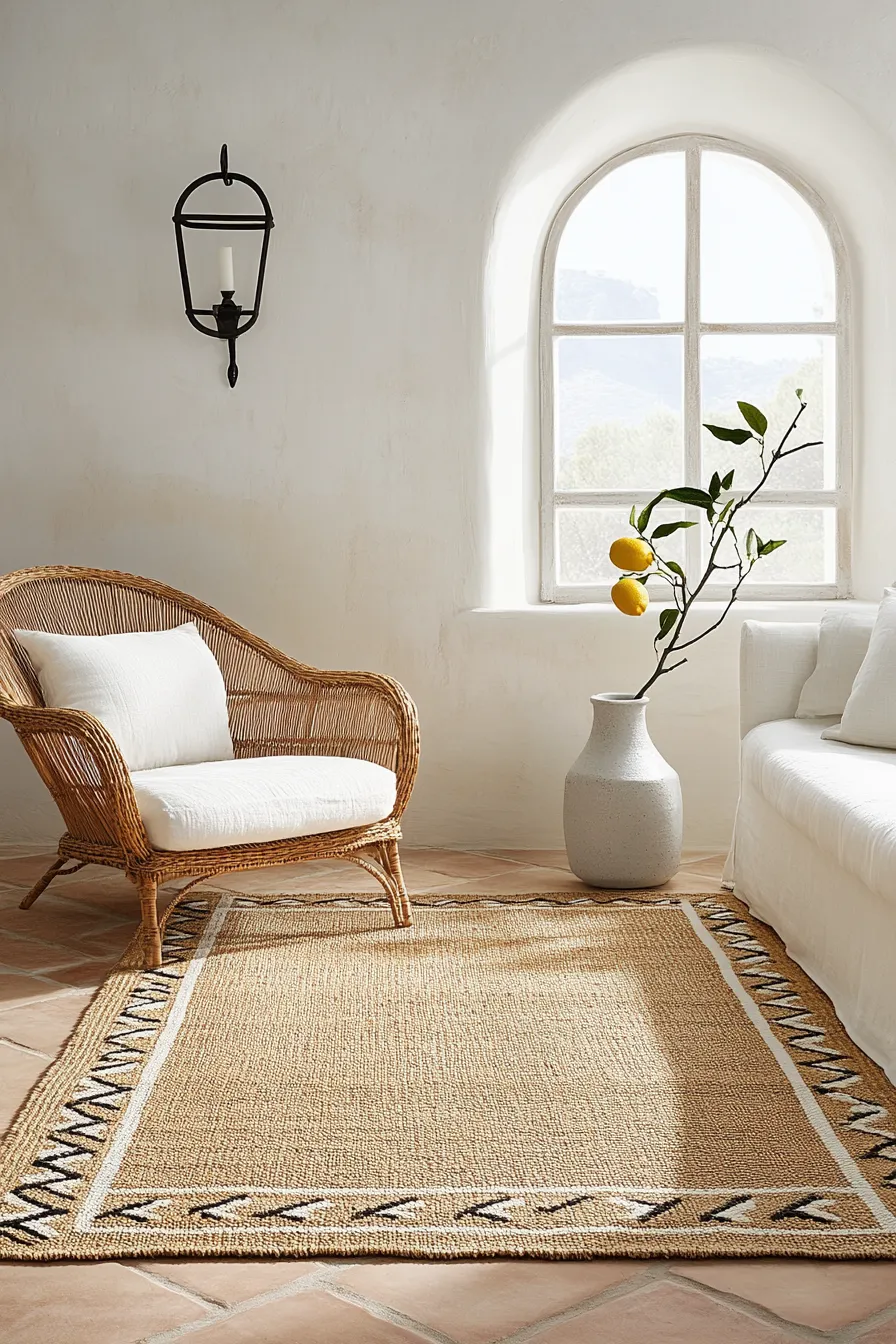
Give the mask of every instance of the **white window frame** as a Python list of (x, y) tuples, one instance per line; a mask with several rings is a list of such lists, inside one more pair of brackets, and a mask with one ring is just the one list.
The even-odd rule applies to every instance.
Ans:
[[(749, 601), (834, 599), (850, 597), (852, 438), (851, 394), (850, 303), (847, 255), (839, 229), (818, 194), (785, 167), (753, 149), (722, 138), (684, 134), (633, 147), (602, 165), (573, 191), (556, 214), (546, 240), (542, 262), (539, 335), (539, 368), (541, 425), (541, 598), (550, 603), (607, 602), (611, 584), (565, 585), (557, 581), (557, 525), (559, 505), (643, 506), (661, 490), (677, 484), (706, 485), (700, 480), (701, 442), (700, 336), (712, 334), (827, 335), (835, 337), (835, 487), (811, 491), (765, 490), (756, 496), (757, 505), (783, 507), (810, 506), (835, 508), (836, 575), (834, 584), (750, 584), (741, 589), (741, 598)], [(618, 335), (681, 335), (684, 342), (684, 481), (658, 481), (654, 490), (560, 491), (555, 481), (555, 342), (559, 336)], [(832, 250), (835, 279), (834, 321), (789, 323), (707, 323), (700, 320), (700, 154), (705, 149), (743, 156), (768, 168), (795, 189), (817, 215)], [(623, 164), (639, 157), (671, 151), (685, 151), (686, 179), (685, 313), (683, 321), (642, 323), (606, 322), (559, 323), (554, 320), (554, 290), (557, 254), (564, 228), (575, 208), (596, 183)], [(699, 526), (685, 532), (687, 574), (702, 573)], [(707, 585), (701, 598), (717, 601), (728, 596), (731, 586)], [(700, 518), (699, 512), (685, 508), (683, 517)]]

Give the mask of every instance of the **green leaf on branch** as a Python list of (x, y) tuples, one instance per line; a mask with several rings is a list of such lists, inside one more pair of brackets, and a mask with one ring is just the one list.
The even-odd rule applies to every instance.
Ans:
[(668, 608), (661, 611), (659, 621), (659, 630), (657, 635), (654, 640), (655, 644), (668, 635), (675, 624), (680, 614), (677, 608)]
[(630, 578), (641, 584), (642, 586), (646, 586), (648, 579), (651, 575), (650, 574), (636, 573), (626, 574), (625, 577)]
[(680, 487), (665, 492), (666, 497), (680, 503), (706, 509), (712, 507), (713, 501), (712, 496), (706, 491), (693, 487)]
[(802, 400), (803, 396), (803, 388), (795, 389), (798, 399)]
[(681, 578), (684, 583), (686, 577), (684, 572), (677, 562), (667, 560), (664, 562), (667, 568)]
[(750, 403), (738, 400), (737, 405), (744, 419), (751, 429), (761, 437), (765, 435), (768, 427), (767, 417), (757, 408)]
[(689, 528), (697, 525), (696, 521), (684, 520), (659, 525), (651, 534), (651, 541), (664, 538), (669, 536), (680, 529)]
[(629, 524), (632, 528), (636, 528), (636, 505), (633, 504), (631, 510), (629, 518)]
[(706, 423), (704, 427), (718, 439), (740, 445), (742, 445), (754, 436), (749, 430), (735, 429), (722, 426), (718, 426)]
[(726, 503), (719, 514), (716, 522), (719, 524), (723, 523), (727, 516), (734, 506), (735, 502), (734, 498), (732, 496)]
[(648, 503), (638, 516), (636, 524), (637, 529), (641, 534), (645, 531), (649, 523), (652, 512), (654, 508), (664, 497), (664, 493), (661, 493)]
[(731, 489), (733, 483), (735, 472), (733, 468), (722, 478), (721, 487), (723, 491), (727, 491)]
[(775, 550), (786, 544), (786, 539), (782, 540), (771, 540), (764, 543), (760, 544), (758, 551), (758, 556), (763, 557), (770, 554)]
[(714, 472), (709, 487), (709, 493), (714, 501), (716, 500), (721, 492), (722, 485), (718, 472)]

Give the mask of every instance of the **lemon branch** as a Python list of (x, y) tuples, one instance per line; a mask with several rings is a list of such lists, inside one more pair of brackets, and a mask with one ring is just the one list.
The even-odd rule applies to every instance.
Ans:
[[(658, 633), (654, 640), (658, 658), (653, 672), (634, 697), (641, 698), (658, 679), (686, 663), (687, 657), (673, 658), (706, 637), (722, 624), (736, 601), (741, 588), (758, 561), (785, 544), (785, 540), (763, 540), (749, 527), (742, 547), (735, 526), (738, 516), (765, 486), (773, 470), (783, 458), (821, 444), (816, 440), (787, 446), (806, 408), (801, 389), (797, 389), (799, 408), (775, 449), (767, 456), (767, 417), (757, 408), (742, 400), (737, 403), (747, 429), (710, 425), (705, 426), (717, 439), (739, 445), (754, 441), (759, 445), (760, 477), (753, 489), (739, 496), (731, 494), (735, 473), (733, 468), (722, 477), (714, 471), (708, 490), (684, 486), (659, 493), (638, 515), (634, 506), (629, 520), (638, 538), (620, 539), (611, 548), (611, 560), (629, 571), (613, 590), (613, 602), (627, 614), (642, 614), (648, 603), (646, 584), (651, 577), (660, 578), (671, 586), (673, 605), (661, 611)], [(657, 542), (697, 523), (691, 520), (678, 520), (649, 530), (653, 510), (666, 499), (705, 511), (710, 527), (710, 550), (704, 572), (692, 588), (680, 564), (659, 554)], [(730, 594), (719, 617), (700, 633), (684, 639), (686, 623), (694, 605), (715, 573), (734, 570)], [(719, 559), (723, 545), (730, 539), (736, 559), (729, 563)]]

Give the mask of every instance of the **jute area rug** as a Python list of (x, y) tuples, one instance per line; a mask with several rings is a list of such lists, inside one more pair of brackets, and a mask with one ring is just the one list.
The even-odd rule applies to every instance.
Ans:
[(202, 891), (182, 900), (167, 916), (162, 970), (137, 969), (135, 947), (110, 977), (62, 1054), (27, 1101), (0, 1156), (0, 1253), (13, 1259), (247, 1255), (584, 1258), (610, 1255), (896, 1257), (896, 1095), (881, 1073), (848, 1040), (825, 999), (786, 956), (770, 930), (748, 918), (733, 898), (640, 896), (431, 898), (415, 902), (415, 927), (396, 932), (376, 898), (268, 897)]

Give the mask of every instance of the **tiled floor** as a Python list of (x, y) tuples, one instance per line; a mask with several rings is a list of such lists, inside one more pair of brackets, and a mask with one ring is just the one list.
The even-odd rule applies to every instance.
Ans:
[[(830, 1263), (793, 1260), (629, 1261), (588, 1262), (220, 1262), (216, 1261), (34, 1265), (0, 1264), (0, 1339), (5, 1344), (158, 1344), (196, 1335), (197, 1344), (489, 1344), (775, 1344), (804, 1340), (896, 1344), (896, 1263)], [(96, 988), (134, 930), (133, 890), (120, 877), (94, 869), (57, 881), (29, 912), (17, 909), (25, 887), (45, 868), (48, 857), (24, 853), (0, 859), (0, 1128), (6, 1125), (34, 1082), (59, 1050)], [(580, 888), (559, 851), (478, 853), (405, 849), (405, 869), (411, 893), (429, 891), (533, 892)], [(358, 868), (329, 864), (251, 874), (227, 882), (248, 890), (365, 890), (369, 881)], [(671, 889), (683, 891), (716, 891), (721, 860), (716, 856), (690, 855)]]

